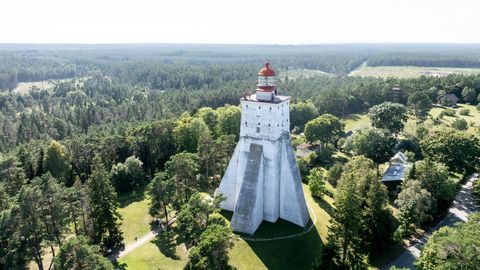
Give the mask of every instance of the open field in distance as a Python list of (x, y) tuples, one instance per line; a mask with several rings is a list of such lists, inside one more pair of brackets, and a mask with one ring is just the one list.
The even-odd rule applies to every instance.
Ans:
[(373, 67), (365, 65), (358, 69), (350, 73), (351, 76), (372, 77), (388, 78), (389, 77), (406, 78), (410, 78), (419, 77), (423, 75), (428, 76), (436, 76), (440, 77), (447, 76), (451, 74), (460, 74), (471, 75), (480, 73), (480, 68), (450, 68), (428, 67), (404, 66), (379, 66)]

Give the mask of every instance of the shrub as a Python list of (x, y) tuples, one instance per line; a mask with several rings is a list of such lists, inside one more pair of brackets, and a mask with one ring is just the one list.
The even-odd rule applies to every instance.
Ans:
[(309, 161), (305, 158), (299, 158), (298, 160), (297, 158), (297, 163), (302, 179), (302, 181), (306, 183), (306, 178), (308, 174), (310, 165)]
[(456, 116), (455, 111), (455, 110), (450, 109), (446, 109), (444, 110), (440, 113), (439, 118), (442, 118), (444, 116), (454, 117)]
[(468, 124), (466, 120), (464, 119), (456, 119), (452, 124), (451, 126), (456, 129), (459, 130), (467, 130), (469, 125)]
[(470, 114), (470, 110), (468, 109), (464, 109), (466, 108), (462, 109), (459, 111), (460, 116), (461, 115), (469, 115)]
[(319, 150), (316, 151), (316, 156), (313, 160), (315, 164), (322, 163), (329, 163), (333, 161), (333, 150), (329, 147), (324, 147)]
[(343, 171), (343, 164), (337, 162), (330, 168), (327, 174), (327, 180), (332, 186), (336, 187), (337, 183), (341, 176)]
[(477, 179), (474, 183), (473, 186), (472, 192), (478, 204), (480, 204), (480, 180)]
[(337, 143), (337, 147), (340, 151), (341, 150), (343, 149), (343, 145), (345, 144), (346, 139), (344, 138), (340, 138)]
[(323, 173), (320, 169), (316, 168), (312, 168), (314, 169), (310, 170), (309, 175), (307, 176), (309, 188), (313, 197), (320, 198), (322, 198), (325, 193), (325, 186)]

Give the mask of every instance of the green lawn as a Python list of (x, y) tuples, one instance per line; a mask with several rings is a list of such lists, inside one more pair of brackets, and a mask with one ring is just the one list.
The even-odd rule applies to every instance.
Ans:
[[(441, 107), (437, 106), (432, 108), (428, 114), (432, 117), (438, 117), (443, 110), (450, 109), (455, 111), (455, 117), (445, 116), (441, 120), (442, 125), (449, 126), (457, 119), (462, 118), (466, 120), (469, 124), (468, 133), (478, 135), (476, 127), (480, 126), (480, 113), (475, 106), (471, 105), (462, 104), (458, 104), (457, 108), (451, 108)], [(406, 133), (414, 133), (419, 123), (416, 118), (410, 117), (406, 124), (405, 129)], [(470, 109), (470, 115), (460, 115), (459, 112), (462, 109)], [(431, 119), (428, 119), (423, 123), (428, 126), (433, 127), (434, 125)]]
[(368, 77), (377, 77), (386, 78), (390, 77), (405, 78), (410, 78), (419, 77), (423, 75), (428, 76), (440, 76), (438, 77), (446, 76), (450, 74), (464, 74), (468, 75), (480, 73), (480, 69), (476, 68), (447, 68), (427, 67), (405, 66), (381, 66), (373, 67), (369, 66), (365, 66), (351, 73), (351, 75), (355, 76)]
[(366, 126), (370, 126), (371, 124), (370, 120), (365, 112), (362, 114), (351, 114), (347, 116), (342, 119), (345, 125), (345, 129), (344, 127), (345, 132), (352, 130), (352, 131), (361, 127)]
[(184, 268), (188, 259), (188, 254), (186, 249), (184, 245), (175, 246), (175, 256), (169, 256), (171, 252), (166, 252), (162, 253), (163, 247), (156, 244), (154, 240), (143, 245), (134, 251), (128, 254), (124, 257), (119, 260), (119, 263), (126, 266), (126, 269), (152, 269), (179, 270)]
[(131, 243), (135, 241), (135, 237), (140, 237), (144, 235), (150, 231), (150, 226), (151, 218), (148, 211), (149, 198), (140, 197), (135, 201), (131, 201), (127, 204), (118, 209), (123, 219), (121, 228), (123, 232), (124, 239), (124, 243), (127, 244)]
[[(310, 269), (311, 263), (317, 254), (320, 247), (327, 236), (327, 229), (332, 209), (333, 199), (327, 196), (317, 203), (311, 196), (307, 185), (303, 185), (307, 202), (316, 217), (315, 227), (308, 233), (302, 236), (291, 239), (262, 242), (251, 242), (243, 240), (236, 234), (233, 249), (230, 250), (230, 263), (238, 269)], [(182, 269), (188, 260), (188, 255), (184, 245), (176, 243), (171, 236), (161, 234), (151, 242), (146, 244), (125, 256), (118, 261), (128, 269)], [(275, 224), (263, 222), (255, 235), (258, 237), (281, 236), (304, 231), (304, 229), (284, 221), (280, 220)], [(147, 221), (138, 222), (128, 211), (126, 215), (129, 223), (141, 223), (141, 226), (125, 226), (131, 228), (149, 226)], [(144, 204), (146, 200), (136, 203), (131, 203), (127, 208), (138, 206), (137, 210), (145, 215), (147, 210)], [(228, 212), (222, 212), (228, 218), (232, 215)], [(126, 218), (124, 224), (128, 223)]]

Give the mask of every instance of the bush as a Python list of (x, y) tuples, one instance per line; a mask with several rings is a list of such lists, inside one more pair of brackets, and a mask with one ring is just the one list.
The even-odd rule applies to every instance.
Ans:
[(459, 130), (467, 130), (469, 125), (468, 124), (466, 120), (464, 119), (456, 119), (452, 124), (451, 126), (456, 129)]
[(470, 114), (470, 110), (468, 109), (461, 109), (459, 112), (460, 115), (469, 115)]
[(146, 182), (145, 175), (142, 168), (143, 163), (135, 156), (131, 156), (126, 159), (125, 163), (119, 163), (113, 166), (111, 172), (112, 182), (118, 192), (127, 192), (138, 188), (144, 186)]
[(307, 182), (306, 178), (308, 174), (310, 165), (309, 161), (305, 158), (299, 158), (298, 160), (297, 158), (297, 163), (302, 179), (302, 181), (306, 183)]
[(331, 190), (327, 189), (325, 189), (324, 192), (324, 194), (330, 197), (330, 198), (334, 198), (334, 194)]
[(340, 151), (341, 150), (343, 149), (343, 145), (345, 144), (346, 139), (344, 138), (340, 138), (337, 143), (337, 147)]
[(455, 110), (450, 109), (446, 109), (442, 111), (439, 116), (440, 119), (444, 117), (443, 116), (455, 117), (456, 115)]
[(322, 198), (325, 193), (325, 186), (323, 173), (320, 169), (316, 168), (313, 168), (309, 173), (308, 178), (307, 176), (309, 188), (313, 197), (320, 198)]
[(343, 171), (343, 164), (338, 162), (337, 162), (330, 168), (327, 174), (327, 180), (332, 186), (336, 187), (337, 185), (337, 183), (341, 176)]
[(474, 197), (478, 204), (480, 204), (480, 180), (477, 179), (474, 183), (473, 186), (472, 192), (474, 196)]

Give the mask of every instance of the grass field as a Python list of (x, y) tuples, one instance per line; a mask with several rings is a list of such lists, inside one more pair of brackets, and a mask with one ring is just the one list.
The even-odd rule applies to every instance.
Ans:
[(142, 199), (144, 200), (133, 202), (124, 207), (120, 208), (119, 211), (123, 218), (121, 229), (122, 229), (124, 238), (124, 242), (126, 245), (135, 241), (135, 237), (140, 237), (144, 235), (150, 231), (150, 226), (151, 218), (148, 213), (148, 209), (149, 199), (147, 198)]
[(369, 77), (377, 77), (386, 78), (390, 77), (407, 78), (420, 77), (421, 75), (430, 76), (446, 76), (450, 74), (464, 74), (468, 75), (473, 74), (480, 74), (480, 69), (476, 68), (447, 68), (427, 67), (405, 66), (378, 66), (376, 67), (364, 66), (354, 71), (350, 75), (354, 76)]
[[(321, 201), (314, 200), (310, 195), (307, 185), (303, 185), (307, 202), (316, 219), (315, 226), (309, 233), (292, 239), (261, 242), (251, 242), (243, 240), (236, 234), (233, 247), (230, 251), (230, 263), (238, 269), (310, 269), (311, 263), (317, 254), (322, 242), (327, 238), (327, 229), (332, 209), (333, 199), (327, 196)], [(118, 261), (128, 269), (183, 269), (188, 259), (188, 255), (184, 245), (176, 243), (173, 236), (161, 234), (152, 241), (135, 250)], [(304, 229), (284, 221), (280, 220), (275, 224), (263, 222), (255, 235), (257, 237), (282, 236), (288, 234), (300, 232)], [(149, 224), (144, 220), (140, 222), (136, 217), (143, 214), (126, 211), (123, 207), (122, 212), (125, 221), (123, 227), (132, 223), (142, 223), (143, 226), (131, 226), (127, 231), (140, 233), (142, 227)], [(148, 207), (143, 201), (126, 206), (131, 210), (136, 208), (136, 212), (147, 213)], [(225, 217), (229, 218), (232, 213), (224, 212)]]
[(353, 131), (356, 129), (366, 126), (370, 126), (371, 124), (370, 120), (367, 115), (368, 114), (350, 114), (342, 119), (345, 125), (344, 132)]
[(319, 76), (336, 76), (336, 75), (318, 70), (308, 69), (292, 69), (287, 71), (285, 70), (280, 69), (278, 72), (278, 77), (280, 80), (284, 80), (288, 76), (288, 80), (294, 79), (301, 78), (299, 77), (305, 78), (309, 78)]
[[(441, 124), (445, 126), (450, 126), (457, 119), (461, 118), (466, 120), (469, 125), (467, 132), (471, 134), (478, 135), (479, 133), (477, 129), (480, 125), (480, 113), (475, 106), (471, 105), (462, 104), (458, 104), (457, 108), (434, 107), (430, 110), (429, 115), (434, 118), (438, 117), (443, 110), (450, 109), (455, 111), (455, 117), (448, 116), (444, 116), (443, 119), (440, 119)], [(405, 126), (405, 131), (408, 133), (414, 133), (419, 123), (416, 119), (411, 117), (407, 122)], [(436, 126), (431, 119), (427, 119), (423, 124), (431, 127)], [(470, 109), (470, 115), (460, 115), (459, 112), (462, 109)]]
[(23, 94), (27, 93), (34, 88), (45, 90), (52, 90), (53, 88), (57, 83), (70, 81), (74, 80), (81, 85), (83, 85), (83, 82), (89, 77), (82, 77), (77, 79), (73, 78), (65, 79), (52, 80), (48, 80), (32, 82), (21, 82), (11, 91), (19, 94)]

